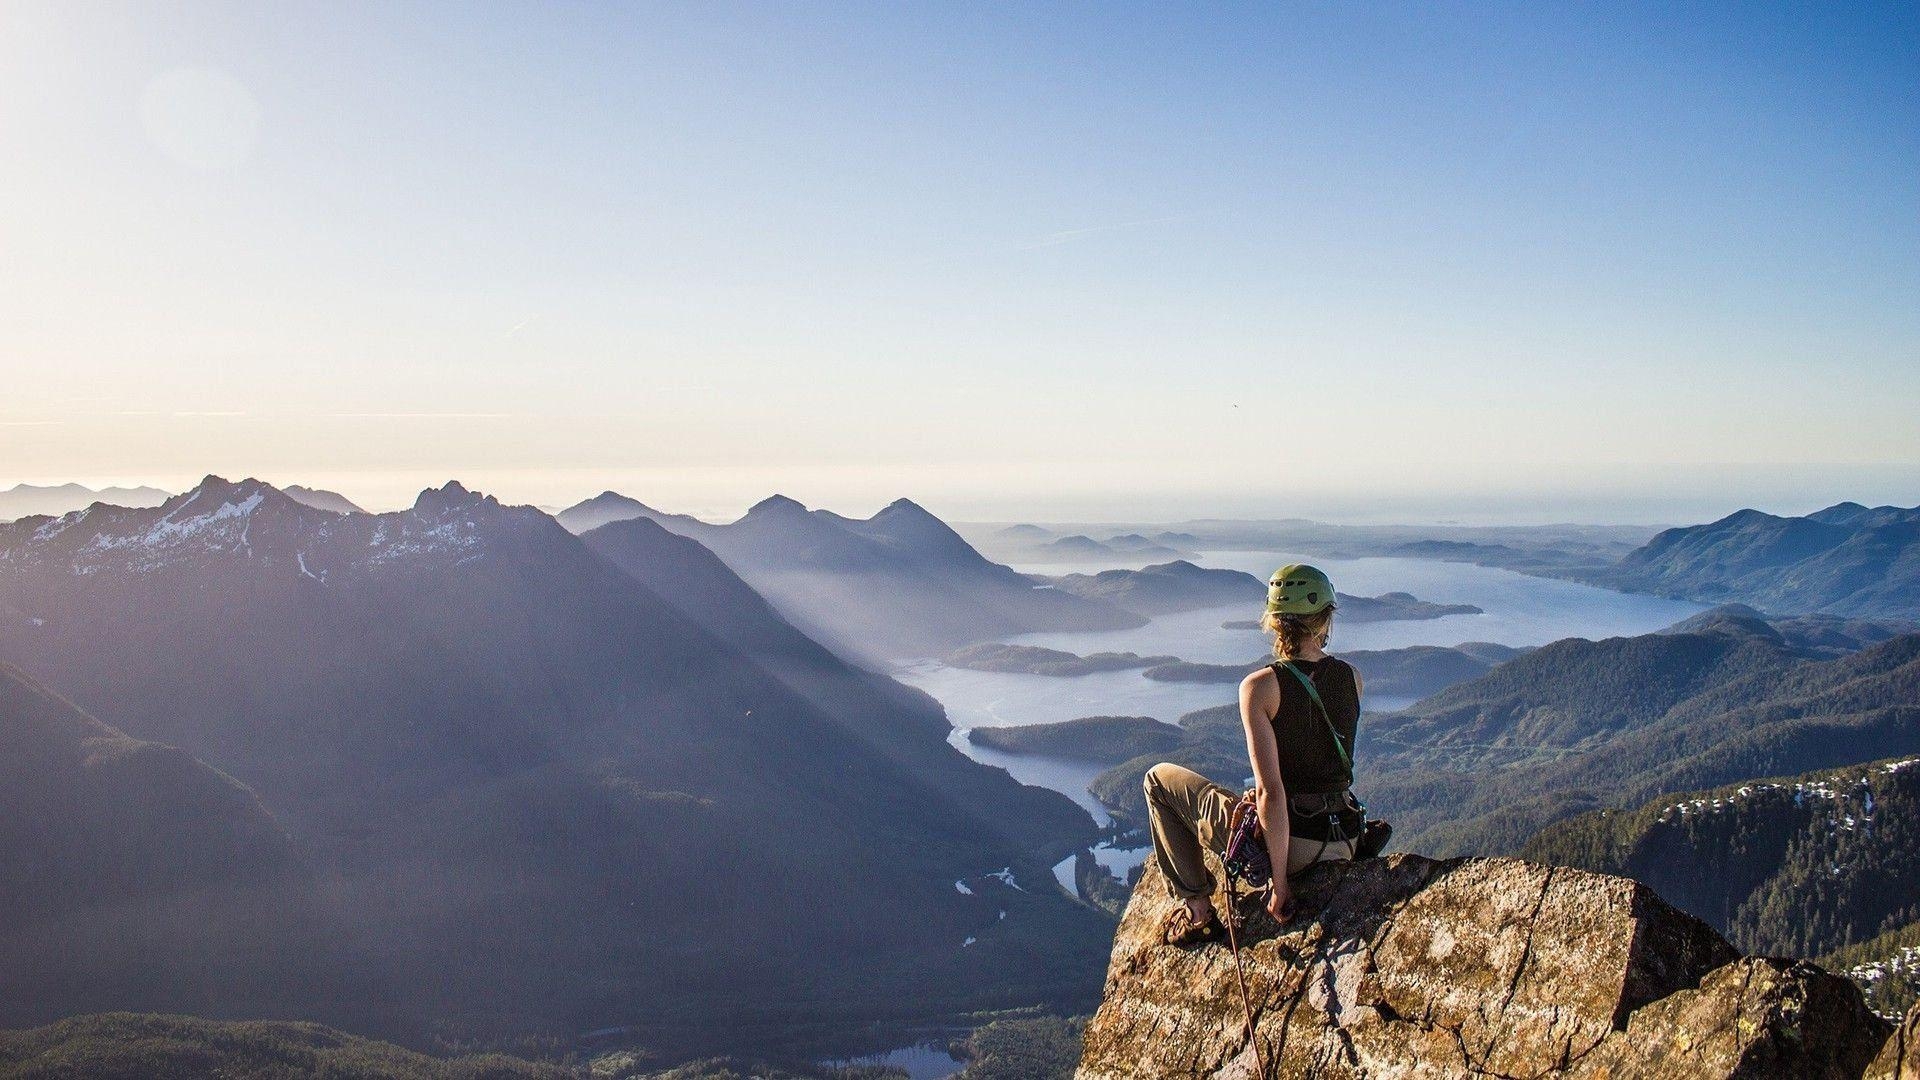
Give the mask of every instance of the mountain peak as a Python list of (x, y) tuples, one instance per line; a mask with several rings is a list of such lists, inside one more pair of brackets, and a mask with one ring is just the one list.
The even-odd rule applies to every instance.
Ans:
[(497, 505), (497, 500), (492, 496), (471, 492), (456, 480), (450, 480), (440, 488), (429, 488), (421, 491), (412, 509), (418, 514), (443, 515), (453, 511), (488, 505)]
[(236, 487), (235, 483), (215, 474), (207, 474), (192, 488), (182, 494), (222, 494)]
[(798, 501), (780, 494), (774, 494), (753, 505), (747, 512), (747, 517), (763, 516), (780, 514), (807, 513), (807, 507)]
[(880, 531), (899, 536), (913, 536), (925, 540), (936, 538), (948, 542), (963, 543), (944, 521), (912, 500), (903, 497), (894, 501), (872, 516), (864, 524)]
[(293, 484), (280, 490), (293, 500), (311, 508), (337, 513), (366, 513), (364, 509), (336, 492)]
[(1779, 630), (1770, 624), (1762, 613), (1748, 605), (1733, 603), (1718, 606), (1685, 619), (1660, 632), (1667, 634), (1690, 633), (1718, 633), (1751, 638), (1781, 645), (1787, 642)]
[(1844, 501), (1807, 515), (1808, 519), (1825, 524), (1849, 527), (1858, 525), (1877, 515), (1883, 514), (1894, 508), (1887, 507), (1871, 508), (1857, 502)]
[(1714, 523), (1722, 525), (1735, 524), (1743, 524), (1784, 520), (1775, 515), (1752, 508), (1744, 508), (1730, 514)]
[(243, 507), (247, 513), (268, 501), (288, 501), (283, 492), (264, 481), (250, 477), (235, 482), (210, 473), (194, 487), (162, 504), (169, 519), (183, 516), (181, 512), (191, 509), (193, 513), (185, 516), (197, 516), (217, 512), (223, 507)]
[(666, 519), (678, 519), (691, 522), (686, 516), (665, 513), (622, 493), (609, 489), (565, 509), (553, 515), (569, 532), (581, 534), (604, 525), (636, 518), (647, 518), (657, 522)]
[(211, 474), (193, 488), (156, 506), (136, 508), (97, 504), (38, 525), (22, 539), (16, 558), (47, 559), (80, 575), (108, 569), (144, 573), (173, 563), (211, 557), (251, 560), (272, 549), (281, 535), (304, 528), (314, 514), (271, 484), (254, 478), (233, 481)]

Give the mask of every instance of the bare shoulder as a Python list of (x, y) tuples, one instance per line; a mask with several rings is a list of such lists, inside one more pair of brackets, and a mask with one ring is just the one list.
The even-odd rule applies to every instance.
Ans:
[(1278, 688), (1277, 677), (1271, 667), (1263, 666), (1244, 677), (1240, 685), (1242, 697), (1260, 700), (1277, 695)]

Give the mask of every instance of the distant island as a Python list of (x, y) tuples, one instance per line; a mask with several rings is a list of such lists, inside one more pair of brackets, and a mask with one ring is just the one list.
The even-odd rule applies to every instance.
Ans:
[(1084, 562), (1108, 559), (1126, 561), (1144, 558), (1182, 558), (1201, 542), (1193, 534), (1163, 531), (1148, 535), (1137, 529), (1112, 533), (1090, 526), (1078, 526), (1056, 530), (1028, 523), (1021, 523), (986, 531), (971, 531), (969, 538), (997, 559), (1023, 563)]
[(966, 734), (970, 743), (1014, 753), (1045, 755), (1112, 765), (1145, 754), (1166, 753), (1180, 744), (1186, 738), (1180, 728), (1149, 717), (1125, 716), (1095, 716), (1048, 724), (973, 728)]
[[(1336, 655), (1354, 666), (1363, 678), (1367, 694), (1399, 698), (1421, 698), (1459, 682), (1479, 676), (1497, 664), (1530, 651), (1481, 641), (1451, 647), (1413, 646), (1398, 649), (1342, 652)], [(1179, 661), (1147, 668), (1142, 675), (1154, 681), (1227, 684), (1238, 683), (1248, 673), (1271, 661), (1269, 657), (1260, 657), (1242, 665), (1207, 664)]]
[(1103, 557), (1130, 558), (1153, 557), (1178, 557), (1183, 553), (1180, 549), (1156, 542), (1138, 534), (1127, 534), (1102, 541), (1083, 534), (1072, 534), (1038, 543), (1032, 550), (1018, 553), (1030, 561), (1079, 561)]
[(1035, 576), (1034, 580), (1084, 599), (1102, 601), (1147, 616), (1242, 603), (1256, 606), (1264, 595), (1265, 583), (1250, 574), (1230, 569), (1204, 568), (1183, 559), (1152, 565), (1137, 570), (1115, 569), (1093, 574), (1074, 574), (1053, 577)]
[(1042, 647), (989, 642), (966, 647), (948, 655), (944, 660), (949, 666), (981, 671), (1018, 673), (1062, 677), (1077, 676), (1110, 671), (1144, 668), (1178, 662), (1178, 658), (1170, 656), (1144, 656), (1131, 652), (1103, 652), (1082, 656), (1070, 652)]
[[(1404, 591), (1392, 591), (1372, 598), (1341, 593), (1337, 596), (1338, 618), (1357, 623), (1428, 620), (1452, 615), (1483, 614), (1485, 610), (1473, 604), (1446, 604), (1423, 601)], [(1221, 624), (1224, 629), (1260, 629), (1260, 620), (1229, 620)]]

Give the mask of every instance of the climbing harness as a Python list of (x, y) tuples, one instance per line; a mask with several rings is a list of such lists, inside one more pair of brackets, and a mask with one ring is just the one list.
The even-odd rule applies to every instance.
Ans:
[[(1262, 888), (1272, 889), (1276, 874), (1259, 818), (1256, 792), (1248, 791), (1236, 802), (1229, 816), (1228, 841), (1222, 860), (1226, 873), (1227, 911), (1224, 923), (1242, 1005), (1247, 1040), (1253, 1050), (1260, 1077), (1268, 1073), (1257, 1034), (1243, 960), (1236, 940), (1239, 917), (1238, 884), (1246, 882), (1255, 896)], [(1327, 728), (1346, 773), (1349, 789), (1336, 795), (1301, 796), (1289, 799), (1289, 813), (1305, 813), (1300, 800), (1319, 798), (1320, 812), (1326, 815), (1329, 838), (1320, 841), (1323, 852), (1328, 843), (1348, 841), (1341, 812), (1357, 813), (1365, 823), (1365, 806), (1352, 794), (1353, 766), (1350, 750), (1344, 743), (1311, 679), (1290, 661), (1274, 663), (1276, 671), (1284, 668), (1302, 685)]]
[(1270, 882), (1273, 870), (1262, 827), (1259, 820), (1255, 793), (1248, 790), (1234, 806), (1229, 817), (1228, 843), (1222, 861), (1230, 883), (1242, 879), (1255, 890)]

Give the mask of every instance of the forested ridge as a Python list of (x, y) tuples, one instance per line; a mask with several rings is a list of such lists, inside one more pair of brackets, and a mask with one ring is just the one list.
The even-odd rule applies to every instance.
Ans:
[(1521, 849), (1522, 857), (1638, 878), (1654, 887), (1663, 897), (1721, 929), (1737, 947), (1749, 952), (1813, 956), (1867, 940), (1920, 919), (1920, 758), (1907, 757), (1777, 779), (1757, 779), (1707, 790), (1662, 796), (1637, 810), (1593, 812), (1550, 826)]
[[(1360, 779), (1374, 807), (1404, 823), (1408, 845), (1438, 854), (1515, 851), (1542, 827), (1582, 811), (1635, 806), (1666, 792), (1712, 787), (1758, 776), (1787, 775), (1920, 751), (1920, 635), (1906, 635), (1834, 660), (1805, 659), (1772, 643), (1701, 640), (1728, 636), (1706, 633), (1638, 638), (1563, 642), (1543, 648), (1393, 717), (1370, 718), (1361, 726)], [(1678, 656), (1683, 660), (1677, 671), (1662, 661)]]
[[(1920, 634), (1904, 634), (1834, 658), (1782, 636), (1764, 622), (1596, 641), (1569, 639), (1527, 653), (1396, 713), (1364, 716), (1356, 756), (1359, 790), (1376, 813), (1396, 821), (1399, 848), (1437, 855), (1514, 853), (1546, 825), (1586, 811), (1636, 806), (1663, 793), (1714, 786), (1763, 775), (1784, 775), (1920, 751)], [(1158, 760), (1172, 760), (1232, 786), (1247, 777), (1244, 738), (1237, 705), (1225, 704), (1183, 715), (1178, 744), (1125, 760), (1096, 778), (1091, 792), (1124, 820), (1145, 822), (1139, 779)]]
[(1747, 508), (1714, 522), (1664, 531), (1593, 579), (1612, 586), (1713, 602), (1739, 601), (1781, 614), (1814, 612), (1912, 620), (1920, 610), (1920, 509), (1843, 503), (1803, 517), (1780, 517)]

